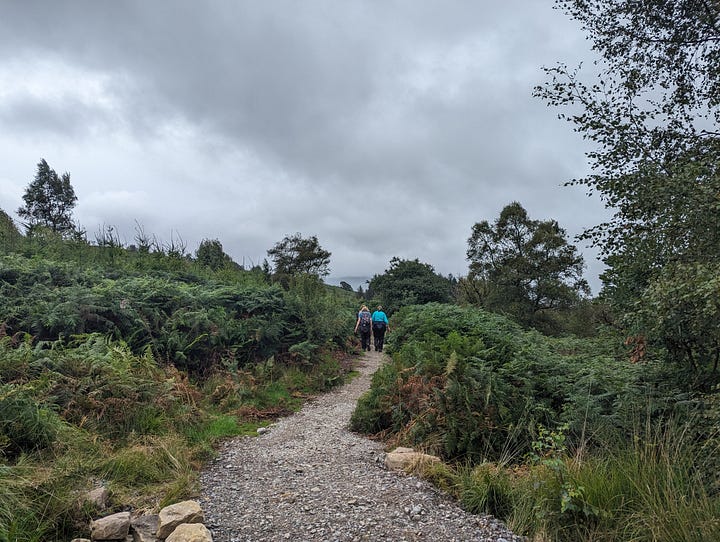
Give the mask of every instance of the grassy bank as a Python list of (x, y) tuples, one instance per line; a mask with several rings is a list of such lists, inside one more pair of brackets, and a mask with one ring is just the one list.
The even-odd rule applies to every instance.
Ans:
[[(283, 288), (273, 284), (260, 269), (244, 270), (233, 264), (212, 271), (188, 257), (163, 253), (142, 253), (117, 247), (96, 247), (83, 242), (38, 238), (18, 238), (0, 254), (0, 541), (68, 540), (88, 533), (89, 519), (123, 509), (153, 509), (197, 494), (198, 471), (222, 438), (255, 433), (256, 428), (297, 409), (306, 398), (342, 383), (350, 370), (347, 353), (354, 348), (350, 335), (356, 302), (353, 294), (326, 286), (314, 276), (296, 276)], [(86, 492), (101, 485), (110, 490), (109, 508), (101, 511), (86, 501)]]

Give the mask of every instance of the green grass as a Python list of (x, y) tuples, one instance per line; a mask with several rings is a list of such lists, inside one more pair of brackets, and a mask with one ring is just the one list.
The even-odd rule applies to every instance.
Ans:
[(618, 440), (583, 456), (565, 451), (515, 465), (433, 465), (424, 474), (438, 486), (456, 497), (465, 508), (474, 513), (487, 513), (503, 519), (514, 532), (525, 535), (535, 542), (705, 542), (720, 539), (720, 496), (712, 488), (718, 473), (702, 471), (694, 444), (685, 430), (670, 423), (664, 427), (627, 440)]
[[(339, 365), (326, 360), (300, 368), (273, 361), (253, 372), (215, 373), (213, 377), (197, 384), (172, 366), (157, 365), (147, 356), (139, 357), (113, 342), (90, 336), (72, 346), (60, 345), (50, 349), (31, 348), (29, 344), (14, 345), (6, 338), (0, 340), (0, 359), (4, 351), (11, 358), (28, 360), (0, 374), (0, 411), (4, 414), (0, 429), (0, 541), (64, 540), (88, 535), (89, 519), (121, 509), (153, 509), (198, 495), (198, 473), (204, 462), (213, 457), (220, 440), (240, 435), (253, 435), (279, 415), (298, 410), (309, 391), (327, 388)], [(110, 509), (99, 511), (78, 498), (101, 482), (110, 490)]]
[[(0, 541), (67, 540), (87, 534), (91, 517), (128, 508), (153, 509), (197, 494), (199, 469), (214, 454), (220, 439), (252, 433), (278, 416), (297, 410), (306, 397), (343, 382), (346, 369), (331, 356), (348, 344), (356, 304), (354, 294), (327, 287), (316, 277), (296, 277), (285, 289), (273, 283), (260, 268), (248, 271), (229, 263), (217, 272), (190, 258), (154, 247), (150, 251), (88, 245), (82, 241), (68, 241), (44, 231), (30, 237), (21, 236), (0, 212), (0, 536)], [(82, 501), (82, 495), (100, 483), (110, 489), (109, 510), (96, 510)]]

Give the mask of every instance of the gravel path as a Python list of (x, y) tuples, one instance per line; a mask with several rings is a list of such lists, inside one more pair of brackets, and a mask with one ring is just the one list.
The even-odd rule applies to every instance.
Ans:
[(514, 535), (500, 522), (490, 517), (474, 516), (465, 512), (428, 483), (418, 478), (386, 470), (383, 463), (384, 454), (380, 444), (349, 432), (347, 426), (358, 397), (369, 388), (371, 376), (383, 360), (381, 353), (370, 352), (361, 357), (358, 369), (362, 374), (340, 389), (312, 400), (297, 414), (280, 420), (260, 437), (240, 437), (226, 442), (217, 458), (202, 475), (201, 503), (215, 542), (276, 541), (426, 541), (430, 542), (471, 541), (520, 542), (522, 538)]

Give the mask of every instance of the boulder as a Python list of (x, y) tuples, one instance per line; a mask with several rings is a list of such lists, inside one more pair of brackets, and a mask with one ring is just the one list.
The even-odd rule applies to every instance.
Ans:
[(88, 539), (82, 538), (76, 538), (72, 540), (70, 541), (72, 542), (92, 542)]
[(158, 539), (165, 539), (173, 532), (178, 525), (185, 524), (204, 523), (204, 518), (203, 513), (198, 502), (189, 500), (191, 501), (185, 501), (171, 505), (162, 509), (159, 514), (159, 523), (156, 535)]
[(102, 510), (106, 508), (109, 500), (109, 490), (105, 487), (98, 487), (88, 492), (85, 497), (86, 501), (95, 507), (99, 510)]
[(159, 524), (159, 515), (143, 515), (136, 518), (131, 521), (131, 528), (133, 535), (133, 542), (157, 542), (157, 536), (156, 536)]
[(92, 541), (99, 540), (107, 541), (112, 540), (125, 540), (129, 534), (130, 524), (130, 512), (120, 512), (91, 522), (91, 537)]
[(386, 454), (385, 461), (386, 467), (391, 470), (399, 470), (408, 471), (440, 461), (439, 457), (418, 452), (410, 448), (399, 447)]
[(176, 527), (172, 534), (166, 538), (165, 542), (212, 542), (212, 535), (205, 525), (198, 523), (193, 524), (182, 524)]

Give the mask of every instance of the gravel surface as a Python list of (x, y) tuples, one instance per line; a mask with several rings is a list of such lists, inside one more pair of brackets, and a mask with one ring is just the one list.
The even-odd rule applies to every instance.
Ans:
[(468, 514), (428, 483), (418, 478), (385, 470), (383, 446), (346, 430), (358, 397), (369, 388), (371, 375), (383, 361), (382, 353), (368, 352), (359, 361), (361, 375), (339, 389), (310, 401), (301, 411), (270, 426), (267, 432), (257, 437), (240, 437), (226, 442), (216, 460), (210, 464), (201, 477), (202, 491), (201, 500), (206, 522), (216, 542), (265, 541), (427, 541), (431, 542), (470, 541), (518, 542), (524, 539), (511, 533), (502, 523), (491, 517)]

